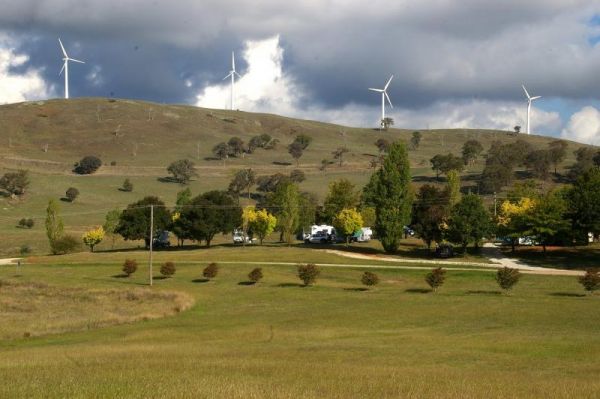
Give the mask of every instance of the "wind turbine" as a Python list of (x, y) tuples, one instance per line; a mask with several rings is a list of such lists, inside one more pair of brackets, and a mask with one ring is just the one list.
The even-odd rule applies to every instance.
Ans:
[(63, 66), (60, 71), (59, 75), (63, 73), (63, 69), (65, 73), (64, 75), (65, 79), (65, 99), (69, 99), (69, 90), (68, 67), (68, 62), (71, 61), (84, 64), (85, 62), (75, 59), (69, 57), (66, 51), (60, 38), (58, 40), (64, 56), (63, 60), (64, 62)]
[(381, 89), (369, 88), (369, 90), (381, 93), (382, 109), (381, 119), (381, 123), (382, 127), (384, 125), (385, 115), (385, 100), (387, 97), (387, 101), (393, 109), (393, 106), (389, 97), (387, 93), (387, 89), (391, 82), (393, 78), (393, 74), (391, 76), (385, 85), (383, 89)]
[(232, 69), (231, 69), (229, 74), (224, 78), (222, 79), (224, 80), (230, 77), (231, 77), (231, 110), (234, 110), (234, 95), (235, 79), (235, 75), (236, 75), (241, 78), (241, 76), (236, 72), (235, 65), (235, 60), (234, 53), (232, 50)]
[(537, 96), (531, 97), (528, 92), (524, 85), (522, 85), (522, 87), (526, 95), (528, 100), (527, 117), (526, 133), (530, 135), (530, 115), (532, 102), (537, 99), (541, 98), (541, 96)]

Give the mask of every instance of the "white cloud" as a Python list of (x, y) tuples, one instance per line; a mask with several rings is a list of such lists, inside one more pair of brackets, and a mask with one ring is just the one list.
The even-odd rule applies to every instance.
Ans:
[(562, 131), (561, 136), (567, 139), (589, 144), (600, 145), (600, 111), (592, 106), (587, 106), (572, 115), (566, 127)]
[[(274, 113), (286, 115), (294, 115), (298, 102), (303, 96), (302, 91), (296, 86), (290, 76), (285, 75), (282, 67), (284, 50), (279, 46), (279, 35), (265, 40), (246, 42), (243, 57), (248, 65), (247, 69), (235, 82), (234, 108), (246, 111)], [(230, 80), (226, 79), (223, 83), (206, 87), (197, 97), (197, 105), (202, 107), (215, 108), (230, 108), (231, 89)]]
[(8, 38), (0, 36), (0, 104), (26, 101), (48, 97), (49, 89), (43, 79), (39, 70), (30, 68), (21, 73), (14, 72), (13, 68), (21, 67), (27, 64), (29, 57), (24, 54), (18, 54), (12, 46)]

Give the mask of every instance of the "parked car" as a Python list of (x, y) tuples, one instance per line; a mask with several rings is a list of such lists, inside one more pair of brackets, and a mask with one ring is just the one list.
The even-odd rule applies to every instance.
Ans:
[(415, 235), (415, 233), (413, 229), (408, 226), (404, 226), (403, 228), (403, 232), (405, 236), (411, 236), (411, 237)]
[(330, 234), (325, 231), (319, 231), (309, 237), (307, 241), (309, 243), (317, 243), (321, 244), (328, 243), (332, 242), (334, 235)]
[(256, 240), (247, 235), (245, 235), (243, 231), (238, 229), (235, 229), (233, 233), (233, 243), (236, 244), (245, 244), (243, 243), (249, 244), (253, 244)]
[(160, 230), (155, 233), (155, 235), (153, 241), (153, 248), (155, 249), (166, 248), (170, 247), (170, 240), (169, 231), (164, 230)]

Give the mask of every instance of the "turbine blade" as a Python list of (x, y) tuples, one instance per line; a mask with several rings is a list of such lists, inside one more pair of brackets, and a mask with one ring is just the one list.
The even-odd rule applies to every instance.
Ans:
[(384, 90), (372, 88), (367, 89), (373, 91), (378, 92), (383, 92)]
[(235, 71), (235, 60), (234, 53), (232, 50), (232, 70)]
[(221, 80), (223, 80), (228, 79), (230, 76), (231, 78), (231, 76), (233, 72), (231, 72), (226, 76)]
[(66, 60), (63, 64), (63, 65), (59, 73), (59, 76), (62, 75), (62, 71), (63, 72), (65, 68)]
[(384, 93), (386, 98), (388, 102), (391, 107), (392, 109), (393, 107), (393, 105), (391, 101), (389, 96), (388, 96), (387, 92), (384, 91), (383, 93)]
[(391, 76), (384, 87), (383, 91), (384, 90), (388, 90), (387, 89), (392, 80), (394, 76), (395, 75), (391, 75)]
[(522, 87), (528, 99), (529, 99), (531, 98), (529, 94), (524, 85), (522, 85)]
[(542, 97), (543, 96), (533, 96), (535, 97), (531, 97), (531, 99), (532, 101), (538, 99)]
[(67, 53), (64, 47), (60, 38), (58, 38), (59, 43), (65, 58), (69, 58), (68, 57)]
[(70, 61), (71, 61), (79, 63), (85, 64), (85, 62), (80, 60), (69, 58), (67, 59)]
[(241, 75), (235, 71), (234, 70), (235, 75), (237, 75), (240, 79), (241, 77)]

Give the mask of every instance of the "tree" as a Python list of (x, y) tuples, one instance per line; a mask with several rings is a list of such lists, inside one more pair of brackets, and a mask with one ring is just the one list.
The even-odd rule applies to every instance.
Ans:
[(168, 166), (167, 171), (173, 175), (174, 180), (184, 185), (189, 183), (192, 177), (198, 176), (197, 171), (196, 173), (194, 162), (187, 159), (183, 159), (181, 160), (175, 161)]
[(23, 218), (19, 220), (18, 225), (19, 227), (24, 228), (31, 229), (34, 225), (35, 223), (33, 219), (29, 218)]
[(72, 202), (77, 198), (79, 194), (79, 190), (77, 188), (71, 187), (67, 189), (65, 195), (66, 199), (70, 202)]
[(430, 287), (431, 287), (433, 292), (437, 292), (437, 289), (442, 286), (445, 280), (445, 276), (446, 272), (442, 267), (439, 267), (434, 269), (426, 275), (425, 280)]
[(111, 248), (114, 248), (114, 244), (117, 236), (116, 230), (119, 222), (121, 211), (117, 208), (108, 212), (105, 217), (105, 221), (102, 227), (106, 235), (108, 235), (111, 239)]
[(595, 167), (596, 165), (593, 158), (597, 155), (597, 150), (593, 148), (587, 147), (582, 147), (574, 151), (576, 158), (576, 163), (572, 166), (570, 171), (568, 175), (571, 179), (575, 180), (584, 173)]
[(304, 150), (309, 146), (312, 141), (312, 137), (309, 136), (304, 134), (299, 134), (301, 135), (297, 135), (294, 141), (295, 143), (299, 143), (303, 150)]
[(153, 196), (148, 196), (138, 201), (128, 205), (126, 209), (121, 212), (118, 225), (115, 232), (119, 234), (126, 240), (139, 240), (144, 239), (147, 246), (150, 244), (150, 227), (151, 205), (153, 208), (153, 234), (159, 230), (164, 230), (168, 228), (172, 222), (171, 215), (164, 202), (157, 197)]
[(534, 208), (524, 216), (524, 223), (526, 227), (524, 234), (528, 236), (534, 236), (539, 238), (543, 247), (543, 252), (545, 253), (548, 242), (556, 235), (560, 232), (568, 228), (568, 221), (565, 215), (567, 211), (567, 203), (560, 190), (555, 190), (549, 192), (542, 197), (540, 201), (536, 201)]
[(127, 178), (126, 178), (123, 183), (121, 189), (121, 190), (125, 192), (129, 192), (133, 191), (133, 185), (129, 179)]
[(441, 172), (442, 167), (444, 163), (444, 155), (440, 154), (436, 154), (435, 156), (430, 159), (431, 167), (432, 165), (432, 170), (434, 170), (436, 174), (436, 179), (439, 179), (439, 176)]
[(375, 208), (373, 207), (367, 206), (363, 206), (360, 211), (361, 217), (362, 217), (364, 226), (368, 227), (375, 226), (376, 216)]
[(395, 252), (399, 245), (399, 241), (402, 237), (404, 227), (410, 220), (412, 200), (412, 193), (410, 187), (410, 167), (405, 144), (401, 142), (395, 142), (390, 148), (381, 168), (373, 174), (365, 196), (365, 204), (374, 206), (376, 210), (376, 219), (375, 230), (386, 252)]
[(224, 163), (229, 156), (230, 150), (228, 145), (224, 142), (220, 142), (222, 143), (219, 143), (213, 147), (212, 152), (219, 160), (223, 160)]
[(257, 191), (262, 192), (268, 193), (272, 193), (276, 191), (279, 185), (292, 182), (290, 177), (280, 173), (278, 173), (268, 176), (260, 176), (256, 179)]
[(375, 144), (380, 154), (387, 153), (388, 150), (391, 144), (390, 143), (388, 140), (381, 138), (380, 138), (376, 140)]
[(227, 144), (229, 149), (229, 155), (237, 157), (244, 154), (246, 150), (244, 144), (243, 140), (242, 140), (238, 137), (231, 137)]
[(463, 144), (462, 151), (462, 158), (465, 165), (472, 165), (480, 154), (483, 152), (483, 147), (481, 143), (476, 140), (472, 139), (467, 141)]
[(515, 134), (519, 134), (521, 130), (521, 126), (517, 125), (513, 127), (513, 129), (515, 133)]
[(584, 287), (584, 289), (590, 293), (592, 293), (600, 288), (600, 274), (598, 269), (589, 268), (584, 275), (578, 278), (579, 283)]
[(525, 162), (526, 156), (532, 151), (532, 146), (526, 141), (519, 139), (515, 143), (505, 144), (498, 141), (493, 142), (488, 152), (485, 166), (480, 179), (479, 185), (482, 192), (487, 193), (499, 192), (505, 186), (510, 185), (514, 176), (513, 170), (517, 166), (521, 165)]
[(413, 208), (413, 220), (411, 224), (417, 234), (425, 243), (430, 250), (432, 242), (440, 242), (443, 237), (443, 225), (448, 215), (448, 195), (446, 191), (443, 191), (434, 186), (426, 184), (420, 187)]
[(214, 278), (218, 275), (219, 268), (218, 264), (214, 262), (212, 262), (204, 268), (203, 273), (203, 277), (210, 279)]
[(78, 174), (92, 174), (98, 170), (102, 164), (102, 162), (99, 157), (93, 156), (85, 156), (75, 165), (74, 172)]
[(59, 240), (63, 235), (64, 229), (64, 225), (59, 215), (60, 209), (59, 205), (55, 200), (51, 199), (48, 204), (46, 211), (46, 217), (45, 221), (46, 235), (47, 235), (52, 253), (56, 255), (59, 253), (59, 248), (57, 248), (57, 244)]
[(338, 160), (340, 168), (342, 166), (343, 162), (343, 155), (349, 152), (349, 149), (345, 147), (338, 147), (335, 151), (331, 152), (334, 157), (334, 159)]
[(303, 171), (298, 169), (294, 169), (290, 174), (290, 180), (294, 183), (298, 184), (301, 183), (306, 180), (306, 177), (304, 172)]
[(388, 128), (394, 125), (394, 119), (390, 117), (384, 117), (386, 118), (382, 119), (381, 124), (384, 130), (388, 130)]
[(447, 185), (446, 189), (448, 193), (448, 202), (450, 207), (452, 207), (460, 201), (461, 197), (461, 193), (460, 189), (461, 187), (460, 176), (457, 170), (450, 170), (447, 174)]
[(256, 234), (259, 240), (261, 246), (265, 237), (272, 233), (277, 225), (277, 218), (264, 209), (260, 209), (262, 210), (255, 211), (253, 219), (249, 222), (250, 229)]
[(272, 139), (270, 135), (266, 134), (262, 134), (262, 135), (255, 136), (251, 138), (248, 144), (248, 148), (247, 149), (248, 153), (253, 153), (256, 149), (261, 148), (265, 148), (269, 142), (271, 142)]
[(549, 143), (549, 155), (550, 161), (554, 167), (554, 174), (557, 175), (557, 166), (562, 162), (563, 162), (566, 156), (567, 152), (568, 143), (563, 140), (556, 140)]
[(414, 131), (412, 134), (412, 136), (410, 142), (410, 148), (413, 150), (417, 150), (420, 144), (421, 138), (422, 138), (422, 134), (418, 131)]
[(480, 197), (473, 194), (468, 194), (460, 200), (451, 211), (448, 223), (447, 237), (450, 242), (461, 245), (464, 253), (469, 243), (474, 242), (476, 249), (483, 237), (490, 233), (491, 229), (491, 222), (489, 213), (485, 207)]
[(310, 226), (315, 224), (317, 211), (319, 209), (323, 209), (319, 205), (319, 201), (317, 196), (313, 193), (305, 192), (301, 192), (299, 196), (299, 221), (297, 229), (297, 232), (303, 232), (307, 230), (310, 231)]
[(369, 287), (377, 285), (379, 282), (379, 277), (374, 273), (369, 271), (365, 271), (362, 276), (361, 279), (361, 283), (364, 285)]
[(91, 252), (94, 252), (94, 247), (100, 243), (104, 239), (105, 233), (103, 227), (99, 226), (99, 227), (92, 229), (88, 231), (82, 236), (82, 240), (85, 245), (89, 247)]
[(29, 172), (26, 170), (19, 170), (16, 172), (8, 172), (4, 174), (2, 178), (0, 178), (0, 187), (6, 191), (12, 196), (20, 196), (24, 194), (30, 183), (29, 178)]
[(360, 199), (360, 195), (354, 184), (344, 177), (340, 179), (329, 183), (329, 190), (324, 201), (324, 212), (328, 223), (331, 223), (335, 216), (344, 209), (349, 209), (357, 207)]
[(231, 232), (241, 224), (242, 211), (235, 201), (227, 192), (221, 191), (210, 191), (193, 198), (190, 203), (190, 206), (181, 212), (180, 218), (188, 223), (190, 227), (190, 237), (198, 241), (205, 240), (207, 245), (210, 246), (212, 240), (217, 233), (227, 234)]
[(175, 211), (177, 212), (181, 212), (185, 207), (187, 204), (188, 206), (191, 201), (192, 197), (192, 193), (189, 187), (188, 187), (183, 190), (177, 192), (176, 196), (175, 207)]
[(298, 142), (295, 141), (288, 146), (288, 151), (291, 156), (296, 160), (296, 164), (299, 165), (299, 159), (302, 157), (304, 149), (302, 144)]
[(499, 286), (507, 292), (520, 280), (521, 274), (518, 269), (506, 267), (503, 267), (497, 271), (496, 280)]
[(299, 215), (300, 195), (297, 186), (290, 182), (279, 185), (276, 191), (273, 195), (270, 200), (271, 205), (277, 210), (276, 215), (278, 223), (278, 227), (282, 234), (282, 239), (290, 245), (293, 241), (295, 233), (299, 225)]
[(536, 205), (536, 200), (525, 196), (510, 201), (510, 199), (503, 201), (499, 208), (499, 212), (497, 218), (497, 234), (503, 236), (510, 238), (511, 242), (512, 252), (515, 252), (515, 245), (517, 244), (520, 237), (524, 236), (527, 229), (526, 222), (526, 216), (531, 213), (531, 212)]
[(298, 277), (303, 281), (305, 287), (315, 283), (316, 280), (320, 273), (320, 270), (318, 266), (314, 264), (305, 264), (297, 266)]
[(126, 259), (123, 265), (122, 270), (126, 275), (128, 277), (136, 271), (138, 266), (137, 261), (132, 259)]
[(363, 226), (363, 221), (361, 216), (359, 212), (354, 208), (350, 209), (344, 209), (339, 212), (333, 219), (333, 225), (336, 230), (336, 233), (341, 234), (344, 236), (346, 242), (346, 246), (348, 245), (350, 237), (356, 232), (360, 230)]
[(550, 167), (551, 163), (551, 151), (543, 149), (538, 150), (534, 150), (528, 154), (525, 160), (525, 164), (528, 169), (537, 177), (541, 179), (546, 180), (549, 176)]
[(248, 279), (253, 283), (255, 284), (259, 282), (263, 277), (262, 268), (254, 268), (248, 275)]
[(175, 274), (176, 270), (175, 264), (171, 261), (167, 261), (161, 265), (160, 270), (161, 275), (166, 276), (164, 277), (168, 278)]
[(595, 168), (583, 173), (576, 181), (567, 196), (569, 205), (569, 216), (572, 222), (572, 227), (578, 234), (579, 240), (587, 242), (587, 236), (589, 232), (596, 236), (600, 233), (600, 169)]
[(256, 175), (254, 171), (250, 168), (237, 171), (229, 185), (228, 191), (234, 195), (239, 196), (242, 191), (247, 191), (247, 196), (250, 200), (250, 192), (251, 188), (256, 182)]

